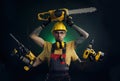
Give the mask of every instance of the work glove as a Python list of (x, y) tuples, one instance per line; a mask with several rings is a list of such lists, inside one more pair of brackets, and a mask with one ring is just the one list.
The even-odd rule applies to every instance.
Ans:
[(42, 25), (42, 28), (46, 27), (51, 21), (51, 18), (49, 16), (48, 21), (44, 21)]
[(72, 21), (72, 17), (71, 16), (67, 16), (66, 19), (66, 21), (67, 25), (71, 26), (75, 23)]

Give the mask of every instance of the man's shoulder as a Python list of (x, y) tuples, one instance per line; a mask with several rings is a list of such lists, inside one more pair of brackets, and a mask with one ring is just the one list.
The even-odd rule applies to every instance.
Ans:
[(70, 41), (66, 43), (67, 47), (70, 48), (74, 48), (75, 46), (75, 41)]
[(44, 42), (47, 44), (53, 44), (51, 42), (47, 41)]
[(66, 44), (74, 44), (75, 41), (68, 41), (70, 42), (66, 42)]
[(53, 44), (51, 42), (47, 41), (44, 42), (44, 47), (49, 47)]

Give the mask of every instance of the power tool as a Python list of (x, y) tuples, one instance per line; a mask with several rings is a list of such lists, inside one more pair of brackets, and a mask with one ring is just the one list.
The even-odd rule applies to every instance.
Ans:
[(96, 11), (96, 8), (94, 7), (88, 7), (90, 8), (86, 8), (74, 9), (70, 10), (66, 8), (56, 9), (47, 11), (47, 12), (38, 13), (38, 20), (43, 21), (48, 21), (50, 17), (51, 21), (61, 21), (65, 20), (65, 19), (67, 15), (76, 14), (88, 13)]
[(86, 50), (84, 51), (83, 56), (84, 59), (89, 59), (91, 61), (97, 61), (95, 62), (102, 61), (103, 60), (104, 54), (102, 51), (98, 51), (97, 54), (92, 47), (94, 42), (94, 40), (92, 40), (89, 44)]
[(14, 56), (15, 55), (16, 56), (26, 64), (24, 67), (24, 70), (28, 71), (32, 66), (32, 65), (34, 62), (36, 58), (36, 56), (28, 49), (14, 37), (15, 36), (10, 33), (10, 36), (17, 42), (18, 46), (19, 47), (14, 48), (11, 55)]

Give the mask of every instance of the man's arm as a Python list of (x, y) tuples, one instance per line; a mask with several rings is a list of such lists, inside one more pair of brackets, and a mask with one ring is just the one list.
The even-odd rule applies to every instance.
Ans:
[(43, 28), (45, 28), (51, 21), (50, 17), (49, 20), (45, 22), (40, 26), (33, 31), (30, 35), (30, 38), (37, 44), (42, 47), (44, 46), (44, 42), (46, 42), (42, 39), (44, 38), (39, 37), (39, 35)]
[(42, 63), (42, 62), (37, 56), (36, 59), (33, 64), (32, 67), (35, 67)]
[(44, 40), (40, 37), (39, 36), (40, 33), (43, 28), (42, 26), (41, 26), (37, 28), (30, 34), (30, 38), (37, 44), (42, 47), (43, 47), (44, 43)]
[(79, 33), (80, 37), (76, 40), (75, 41), (75, 45), (77, 45), (81, 43), (86, 39), (88, 38), (89, 34), (84, 30), (78, 26), (74, 24), (71, 26)]
[(74, 24), (73, 20), (72, 22), (72, 17), (71, 16), (67, 16), (66, 21), (67, 24), (73, 28), (79, 33), (80, 37), (75, 41), (75, 45), (77, 45), (81, 43), (86, 39), (88, 38), (89, 34), (84, 30), (78, 26)]

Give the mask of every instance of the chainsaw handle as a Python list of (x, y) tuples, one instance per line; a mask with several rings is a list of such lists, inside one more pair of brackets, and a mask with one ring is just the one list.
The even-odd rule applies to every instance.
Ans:
[[(38, 20), (45, 21), (49, 21), (49, 18), (51, 18), (51, 21), (60, 21), (64, 20), (65, 16), (65, 15), (69, 15), (68, 10), (69, 9), (64, 8), (60, 9), (58, 9), (62, 11), (62, 13), (60, 17), (58, 17), (54, 14), (57, 13), (55, 11), (57, 10), (50, 10), (47, 12), (38, 13)], [(48, 17), (44, 18), (44, 17), (48, 15)]]
[(44, 21), (48, 21), (48, 18), (43, 18), (42, 16), (46, 14), (51, 14), (48, 12), (44, 12), (42, 13), (38, 13), (38, 20)]

